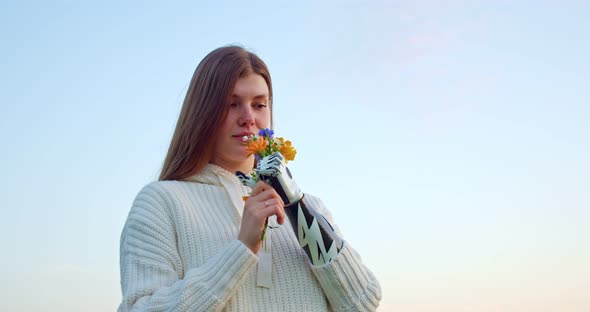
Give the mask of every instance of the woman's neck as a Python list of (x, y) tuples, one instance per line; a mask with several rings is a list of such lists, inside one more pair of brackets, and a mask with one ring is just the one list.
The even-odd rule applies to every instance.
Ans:
[(214, 164), (230, 172), (230, 173), (234, 174), (238, 171), (240, 171), (244, 173), (248, 173), (253, 169), (254, 163), (254, 157), (252, 156), (245, 161), (241, 162), (232, 162), (214, 161), (214, 160), (209, 162), (213, 164)]

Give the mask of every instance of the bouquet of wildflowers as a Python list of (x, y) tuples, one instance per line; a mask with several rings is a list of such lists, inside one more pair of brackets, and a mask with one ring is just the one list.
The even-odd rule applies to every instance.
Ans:
[(248, 155), (254, 154), (257, 161), (276, 152), (280, 152), (287, 162), (295, 159), (296, 151), (289, 140), (285, 140), (281, 137), (275, 138), (273, 130), (267, 128), (259, 131), (258, 135), (246, 136), (243, 139), (246, 143)]
[[(274, 153), (279, 152), (283, 157), (286, 162), (294, 160), (297, 152), (292, 145), (292, 142), (281, 137), (274, 137), (274, 131), (267, 128), (259, 131), (258, 135), (244, 136), (243, 139), (246, 145), (248, 156), (253, 155), (257, 161), (258, 161), (267, 156), (273, 155)], [(255, 167), (250, 173), (250, 177), (255, 183), (259, 181), (260, 175)], [(264, 241), (266, 230), (268, 223), (268, 219), (267, 219), (264, 226), (261, 239)], [(244, 196), (243, 201), (247, 200), (248, 196)]]
[[(284, 158), (286, 163), (294, 159), (297, 152), (292, 145), (292, 142), (281, 137), (274, 137), (274, 131), (267, 128), (259, 131), (258, 135), (244, 136), (243, 140), (246, 144), (248, 156), (254, 155), (256, 160), (258, 161), (267, 156), (269, 156), (277, 152), (280, 152)], [(250, 176), (254, 181), (255, 183), (259, 181), (259, 174), (256, 169), (250, 172)]]

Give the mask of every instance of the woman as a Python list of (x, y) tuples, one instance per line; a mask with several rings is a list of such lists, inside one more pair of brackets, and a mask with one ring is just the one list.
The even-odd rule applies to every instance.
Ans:
[[(334, 256), (321, 265), (311, 261), (298, 240), (290, 223), (285, 220), (285, 202), (273, 187), (261, 181), (251, 189), (241, 183), (235, 172), (251, 172), (255, 164), (254, 156), (247, 154), (242, 138), (272, 125), (272, 83), (267, 67), (256, 55), (236, 45), (215, 49), (201, 61), (193, 75), (159, 180), (144, 187), (135, 199), (122, 233), (120, 254), (122, 297), (119, 311), (320, 311), (336, 310), (369, 311), (377, 309), (381, 294), (379, 283), (350, 246), (344, 243)], [(272, 234), (272, 249), (261, 248), (261, 234), (267, 217), (278, 225), (266, 231)], [(306, 203), (317, 208), (323, 219), (333, 224), (331, 216), (319, 199), (306, 194)], [(249, 195), (245, 203), (242, 198)]]

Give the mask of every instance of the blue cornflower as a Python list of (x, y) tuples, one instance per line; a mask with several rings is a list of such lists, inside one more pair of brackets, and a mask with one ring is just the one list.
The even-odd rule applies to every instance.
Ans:
[(273, 138), (274, 132), (273, 130), (267, 128), (265, 129), (261, 129), (259, 132), (259, 136), (264, 137), (264, 136), (268, 136), (269, 138)]

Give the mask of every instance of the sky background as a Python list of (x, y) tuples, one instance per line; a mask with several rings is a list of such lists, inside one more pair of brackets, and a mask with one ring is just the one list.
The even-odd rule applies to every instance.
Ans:
[(299, 153), (290, 167), (298, 184), (306, 192), (320, 196), (332, 212), (345, 237), (379, 279), (383, 294), (380, 311), (424, 312), (429, 311), (590, 311), (590, 74), (590, 3), (581, 1), (418, 1), (308, 1), (271, 3), (219, 1), (215, 4), (133, 1), (2, 1), (0, 5), (0, 161), (2, 170), (0, 234), (0, 311), (114, 311), (120, 301), (119, 262), (119, 236), (135, 195), (145, 184), (157, 179), (193, 70), (207, 53), (220, 46), (236, 42), (257, 53), (270, 66), (275, 96), (275, 132), (293, 141)]

